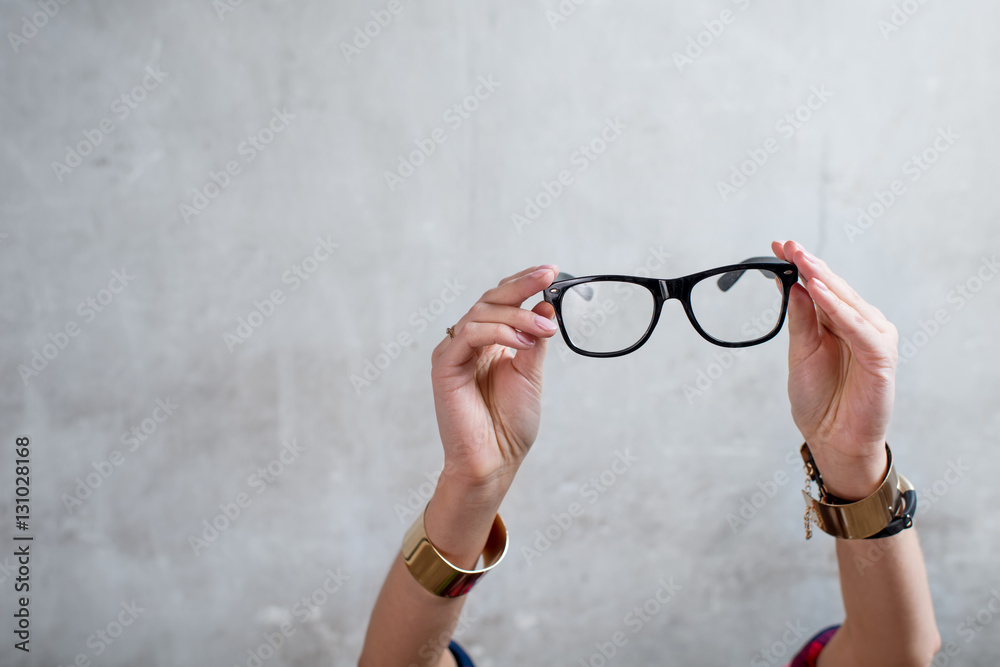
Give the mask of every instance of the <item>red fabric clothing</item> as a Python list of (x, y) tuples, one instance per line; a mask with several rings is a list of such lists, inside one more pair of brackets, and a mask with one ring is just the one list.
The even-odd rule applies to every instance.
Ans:
[(819, 633), (811, 639), (787, 667), (816, 667), (816, 663), (823, 648), (832, 638), (839, 626), (833, 626)]

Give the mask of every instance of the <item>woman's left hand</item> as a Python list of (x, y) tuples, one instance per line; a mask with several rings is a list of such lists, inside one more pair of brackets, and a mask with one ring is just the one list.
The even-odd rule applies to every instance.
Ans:
[(898, 332), (879, 310), (865, 301), (841, 278), (796, 242), (773, 242), (772, 249), (777, 258), (795, 263), (806, 286), (793, 285), (789, 306), (789, 371), (788, 388), (793, 418), (811, 450), (830, 493), (845, 500), (862, 499), (875, 491), (886, 472), (886, 435), (893, 408), (898, 350)]

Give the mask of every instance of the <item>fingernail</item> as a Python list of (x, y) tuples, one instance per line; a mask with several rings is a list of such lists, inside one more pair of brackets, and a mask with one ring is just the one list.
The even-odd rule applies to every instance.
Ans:
[(553, 264), (542, 264), (544, 265), (540, 265), (540, 268), (554, 269), (558, 267), (557, 266)]
[(535, 340), (530, 336), (519, 331), (516, 334), (519, 341), (527, 345), (534, 345)]
[(818, 262), (817, 258), (808, 251), (803, 248), (802, 251), (806, 260), (813, 264), (817, 264)]
[(542, 276), (551, 272), (550, 269), (544, 268), (535, 271), (530, 274), (530, 278), (538, 278)]
[(827, 287), (823, 282), (818, 279), (814, 278), (811, 282), (815, 284), (817, 288), (821, 291), (828, 291)]
[(551, 320), (536, 314), (535, 320), (537, 325), (542, 329), (546, 331), (553, 331), (557, 329), (557, 324)]

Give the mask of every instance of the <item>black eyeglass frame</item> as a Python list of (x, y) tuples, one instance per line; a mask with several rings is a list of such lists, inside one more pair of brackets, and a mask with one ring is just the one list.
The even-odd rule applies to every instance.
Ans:
[[(561, 272), (553, 283), (543, 291), (543, 299), (553, 306), (563, 339), (572, 351), (585, 356), (603, 358), (622, 356), (634, 352), (647, 342), (656, 326), (664, 303), (672, 298), (680, 300), (691, 324), (702, 337), (715, 345), (728, 348), (738, 348), (754, 346), (771, 340), (779, 333), (784, 323), (791, 289), (798, 280), (798, 268), (792, 263), (774, 258), (754, 257), (737, 264), (728, 265), (677, 278), (660, 278), (618, 275), (599, 275), (576, 277)], [(652, 294), (654, 301), (654, 310), (647, 330), (635, 344), (623, 350), (612, 352), (593, 352), (580, 349), (571, 341), (562, 318), (561, 303), (566, 290), (582, 283), (604, 281), (631, 283), (644, 287)], [(727, 291), (740, 279), (745, 272), (751, 270), (773, 273), (782, 282), (783, 296), (779, 318), (773, 330), (759, 338), (741, 342), (727, 342), (714, 338), (702, 328), (693, 312), (690, 298), (693, 287), (700, 282), (719, 275), (717, 283), (720, 290)]]

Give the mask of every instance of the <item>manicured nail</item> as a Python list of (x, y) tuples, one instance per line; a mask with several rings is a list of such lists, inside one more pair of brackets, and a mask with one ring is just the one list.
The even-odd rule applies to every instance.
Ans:
[(516, 334), (516, 336), (521, 343), (528, 345), (534, 345), (534, 339), (528, 335), (522, 332), (518, 331)]
[(557, 268), (557, 266), (553, 264), (544, 264), (539, 266), (541, 267), (539, 268), (544, 268), (553, 269)]
[(808, 251), (803, 248), (802, 251), (806, 260), (813, 264), (818, 264), (818, 259)]
[(532, 278), (537, 278), (541, 277), (546, 274), (551, 273), (551, 269), (544, 268), (543, 269), (539, 269), (531, 273), (530, 276)]
[(815, 284), (818, 289), (825, 292), (829, 291), (827, 286), (823, 282), (818, 279), (814, 278), (811, 282)]
[(537, 325), (542, 329), (546, 331), (553, 331), (558, 328), (556, 323), (549, 319), (536, 314), (535, 320)]

